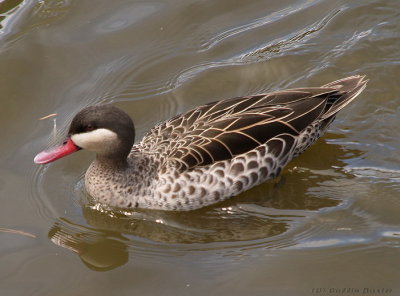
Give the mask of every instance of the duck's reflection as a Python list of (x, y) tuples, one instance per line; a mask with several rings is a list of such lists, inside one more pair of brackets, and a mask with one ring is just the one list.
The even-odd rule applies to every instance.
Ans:
[(107, 271), (123, 265), (127, 262), (129, 257), (128, 252), (128, 246), (124, 237), (116, 232), (103, 231), (87, 228), (81, 225), (74, 224), (67, 220), (63, 219), (59, 219), (49, 231), (48, 236), (51, 241), (57, 245), (70, 250), (78, 254), (83, 263), (90, 269), (98, 271)]
[[(53, 226), (48, 235), (51, 241), (78, 254), (83, 263), (91, 269), (98, 271), (110, 270), (125, 264), (128, 260), (129, 253), (146, 253), (150, 248), (156, 253), (172, 249), (199, 250), (210, 248), (229, 248), (253, 244), (272, 248), (282, 244), (279, 240), (279, 236), (285, 234), (293, 223), (305, 218), (311, 214), (306, 208), (310, 205), (322, 204), (320, 200), (301, 202), (307, 205), (301, 210), (270, 208), (265, 206), (260, 195), (257, 203), (257, 193), (266, 192), (260, 189), (252, 193), (253, 202), (236, 204), (229, 202), (223, 207), (193, 212), (176, 213), (152, 211), (141, 211), (121, 213), (96, 206), (87, 206), (82, 209), (85, 219), (90, 226), (79, 225), (62, 218), (58, 219)], [(323, 207), (335, 205), (335, 201), (327, 199)], [(313, 210), (318, 207), (312, 206)]]
[[(86, 266), (94, 270), (101, 271), (113, 269), (126, 263), (130, 253), (143, 254), (152, 250), (156, 252), (167, 252), (173, 250), (199, 250), (213, 248), (232, 248), (245, 245), (276, 248), (294, 243), (285, 233), (312, 215), (317, 215), (320, 209), (337, 206), (341, 202), (340, 198), (322, 196), (311, 188), (321, 188), (325, 182), (346, 180), (342, 173), (330, 169), (331, 165), (343, 166), (339, 155), (344, 153), (339, 145), (328, 145), (324, 142), (317, 146), (325, 152), (324, 157), (329, 157), (327, 170), (323, 165), (324, 161), (316, 160), (316, 155), (308, 155), (308, 169), (295, 168), (296, 163), (284, 174), (281, 180), (265, 183), (233, 199), (214, 206), (190, 212), (175, 212), (139, 210), (127, 212), (113, 210), (99, 205), (87, 205), (83, 207), (83, 216), (89, 226), (78, 225), (62, 218), (57, 220), (49, 233), (49, 237), (53, 243), (77, 253)], [(315, 165), (316, 161), (321, 166)]]

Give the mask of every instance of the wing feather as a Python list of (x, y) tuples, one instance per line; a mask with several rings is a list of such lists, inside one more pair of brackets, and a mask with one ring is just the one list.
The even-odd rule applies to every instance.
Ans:
[(150, 153), (159, 153), (163, 155), (164, 163), (179, 162), (182, 170), (191, 169), (198, 166), (208, 165), (217, 161), (226, 160), (247, 152), (263, 144), (267, 144), (269, 150), (278, 155), (289, 153), (295, 142), (296, 137), (311, 124), (316, 121), (322, 121), (335, 114), (352, 99), (362, 91), (366, 83), (360, 75), (349, 78), (330, 83), (322, 87), (293, 89), (252, 96), (233, 98), (207, 104), (188, 111), (158, 125), (145, 136), (140, 144), (144, 150)]

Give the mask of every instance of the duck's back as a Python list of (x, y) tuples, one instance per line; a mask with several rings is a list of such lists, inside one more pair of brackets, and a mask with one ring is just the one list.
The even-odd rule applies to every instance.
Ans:
[[(330, 83), (321, 87), (293, 89), (252, 96), (222, 100), (198, 107), (157, 125), (144, 137), (139, 146), (142, 150), (159, 155), (163, 164), (167, 166), (172, 163), (180, 172), (188, 171), (194, 168), (206, 166), (224, 160), (229, 160), (246, 153), (260, 146), (267, 145), (268, 149), (277, 153), (287, 153), (299, 144), (296, 155), (302, 152), (320, 136), (325, 128), (333, 119), (336, 113), (349, 103), (365, 88), (365, 82), (361, 76), (353, 76)], [(322, 129), (317, 134), (313, 135), (314, 129)], [(297, 143), (299, 138), (304, 143)]]

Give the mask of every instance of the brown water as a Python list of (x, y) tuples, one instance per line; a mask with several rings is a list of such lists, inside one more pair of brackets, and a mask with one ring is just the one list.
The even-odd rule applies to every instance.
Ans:
[[(0, 295), (331, 295), (400, 295), (400, 140), (400, 85), (400, 2), (396, 0), (280, 0), (230, 1), (226, 0), (98, 1), (3, 0), (0, 4), (0, 87), (1, 91), (0, 200)], [(326, 136), (307, 152), (288, 166), (279, 179), (261, 185), (229, 201), (193, 212), (181, 213), (146, 211), (118, 213), (92, 207), (87, 201), (81, 178), (94, 155), (81, 152), (50, 165), (40, 167), (33, 164), (33, 156), (45, 147), (61, 139), (73, 115), (84, 106), (112, 101), (133, 116), (139, 138), (157, 122), (195, 106), (218, 99), (289, 87), (316, 86), (353, 74), (366, 74), (370, 80), (368, 87), (357, 100), (341, 112)], [(57, 113), (55, 129), (53, 119), (37, 120), (50, 113)]]

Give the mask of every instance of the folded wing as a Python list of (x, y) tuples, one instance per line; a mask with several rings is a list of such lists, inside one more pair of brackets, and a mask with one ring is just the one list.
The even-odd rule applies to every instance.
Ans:
[(145, 136), (141, 143), (149, 152), (165, 154), (164, 163), (174, 162), (181, 172), (195, 167), (208, 165), (218, 161), (230, 159), (247, 152), (261, 145), (267, 144), (269, 151), (277, 150), (281, 154), (283, 149), (288, 151), (293, 147), (296, 137), (313, 122), (327, 120), (333, 116), (359, 94), (364, 88), (366, 83), (361, 76), (353, 76), (330, 83), (321, 87), (293, 89), (246, 97), (241, 97), (210, 103), (188, 111), (158, 125)]

